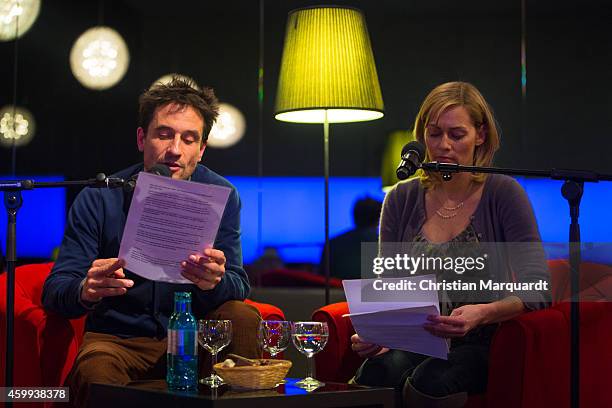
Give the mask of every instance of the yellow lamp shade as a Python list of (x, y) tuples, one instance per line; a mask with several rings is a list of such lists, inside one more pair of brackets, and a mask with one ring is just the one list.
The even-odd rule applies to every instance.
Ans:
[(352, 8), (326, 6), (324, 7), (312, 7), (295, 10), (289, 13), (276, 100), (275, 118), (281, 121), (305, 123), (324, 123), (326, 119), (330, 123), (356, 122), (378, 119), (384, 115), (384, 107), (373, 55), (364, 16), (359, 10)]

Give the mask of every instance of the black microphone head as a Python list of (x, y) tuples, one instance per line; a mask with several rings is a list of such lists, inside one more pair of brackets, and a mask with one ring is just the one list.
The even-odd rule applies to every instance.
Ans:
[(400, 166), (396, 171), (396, 175), (399, 180), (405, 180), (407, 179), (413, 174), (408, 168), (404, 166)]
[(401, 161), (396, 171), (397, 179), (404, 180), (415, 174), (415, 173), (423, 161), (425, 154), (425, 147), (419, 141), (412, 141), (403, 147), (401, 155)]
[(134, 191), (137, 182), (138, 174), (134, 175), (124, 182), (123, 188), (126, 193), (130, 193)]
[(148, 172), (153, 174), (162, 176), (166, 177), (170, 177), (172, 173), (170, 169), (167, 165), (158, 163), (150, 168)]
[(418, 155), (418, 158), (421, 163), (424, 159), (425, 155), (425, 146), (421, 143), (417, 141), (411, 141), (403, 147), (401, 154), (401, 157), (403, 157), (411, 151), (412, 151)]

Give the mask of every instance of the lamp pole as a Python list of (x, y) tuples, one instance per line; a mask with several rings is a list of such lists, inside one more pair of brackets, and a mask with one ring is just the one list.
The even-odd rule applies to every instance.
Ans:
[(324, 115), (324, 189), (325, 225), (324, 256), (325, 291), (325, 305), (330, 304), (330, 290), (329, 286), (330, 274), (330, 252), (329, 229), (329, 129), (328, 110), (325, 108)]

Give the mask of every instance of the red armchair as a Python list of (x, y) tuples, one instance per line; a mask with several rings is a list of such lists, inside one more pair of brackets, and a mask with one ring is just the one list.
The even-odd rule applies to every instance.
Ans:
[[(72, 366), (82, 339), (85, 318), (70, 320), (56, 314), (47, 312), (41, 305), (42, 286), (53, 265), (52, 263), (27, 265), (16, 268), (15, 279), (15, 299), (14, 384), (20, 386), (58, 386), (62, 384)], [(0, 359), (0, 383), (4, 385), (6, 338), (6, 304), (4, 299), (6, 291), (6, 274), (1, 274), (0, 279), (0, 295), (3, 299), (0, 303), (0, 348), (2, 352)], [(276, 306), (244, 300), (257, 308), (264, 319), (277, 320), (284, 320), (284, 313)]]
[[(568, 269), (567, 261), (549, 261), (552, 280), (551, 292), (554, 300), (552, 308), (526, 313), (503, 323), (495, 334), (491, 347), (487, 394), (470, 396), (467, 407), (568, 407), (570, 398), (569, 368), (570, 360), (570, 304), (561, 300), (569, 298)], [(605, 300), (597, 302), (583, 302), (580, 306), (580, 349), (581, 407), (608, 407), (612, 399), (609, 394), (612, 372), (612, 268), (598, 264), (582, 263), (581, 268), (582, 300)], [(315, 356), (317, 379), (345, 382), (353, 376), (362, 361), (350, 348), (350, 336), (355, 333), (350, 319), (341, 316), (348, 312), (347, 303), (343, 302), (326, 306), (314, 312), (312, 320), (326, 322), (329, 326), (329, 339), (326, 348)]]

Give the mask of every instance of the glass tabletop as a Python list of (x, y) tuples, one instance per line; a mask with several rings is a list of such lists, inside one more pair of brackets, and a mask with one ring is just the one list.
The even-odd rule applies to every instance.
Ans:
[(277, 397), (318, 393), (366, 391), (373, 389), (370, 387), (341, 383), (326, 382), (326, 385), (311, 391), (306, 390), (296, 386), (295, 383), (300, 379), (292, 378), (286, 378), (285, 383), (271, 389), (263, 389), (263, 390), (234, 387), (225, 384), (216, 389), (212, 389), (204, 385), (200, 385), (198, 390), (190, 391), (169, 391), (165, 380), (150, 380), (131, 382), (127, 386), (145, 390), (173, 392), (177, 394), (190, 395), (207, 398), (216, 399), (242, 398), (265, 397)]
[(341, 406), (346, 407), (393, 408), (395, 404), (395, 394), (393, 388), (359, 386), (342, 383), (328, 383), (324, 386), (309, 392), (294, 385), (299, 379), (287, 378), (287, 382), (272, 389), (258, 390), (233, 388), (227, 384), (213, 389), (202, 385), (192, 392), (169, 391), (165, 380), (150, 380), (133, 382), (126, 385), (92, 384), (90, 388), (90, 408), (133, 408), (137, 406), (181, 406), (187, 408), (242, 408), (250, 406), (264, 406), (268, 408), (285, 408), (289, 406), (297, 408), (312, 407), (330, 408)]

